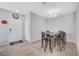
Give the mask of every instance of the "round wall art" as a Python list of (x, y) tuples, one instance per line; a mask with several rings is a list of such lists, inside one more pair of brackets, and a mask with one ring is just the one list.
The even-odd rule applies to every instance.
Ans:
[(20, 16), (16, 13), (13, 13), (12, 16), (14, 19), (18, 19), (19, 17)]
[(3, 24), (7, 24), (7, 21), (6, 20), (2, 20), (1, 23)]

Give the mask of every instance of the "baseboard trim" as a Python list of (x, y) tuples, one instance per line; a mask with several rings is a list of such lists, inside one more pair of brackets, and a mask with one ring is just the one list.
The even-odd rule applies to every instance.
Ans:
[(2, 46), (6, 45), (10, 42), (4, 42), (6, 41), (2, 42), (1, 41), (0, 46)]
[[(69, 42), (76, 43), (76, 41), (68, 40), (65, 41)], [(34, 43), (39, 41), (41, 40), (35, 40), (37, 41), (32, 41), (29, 43)]]
[(67, 40), (67, 42), (77, 43), (76, 42), (76, 41)]

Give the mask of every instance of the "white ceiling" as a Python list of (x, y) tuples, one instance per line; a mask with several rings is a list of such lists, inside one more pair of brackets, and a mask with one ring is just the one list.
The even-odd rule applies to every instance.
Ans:
[(46, 5), (42, 5), (41, 2), (0, 2), (0, 8), (2, 8), (12, 11), (18, 10), (20, 14), (25, 14), (25, 15), (29, 12), (31, 11), (43, 17), (48, 18), (49, 18), (49, 13), (53, 8), (57, 13), (58, 11), (58, 16), (66, 15), (67, 14), (75, 12), (77, 7), (77, 2), (47, 2), (47, 4)]

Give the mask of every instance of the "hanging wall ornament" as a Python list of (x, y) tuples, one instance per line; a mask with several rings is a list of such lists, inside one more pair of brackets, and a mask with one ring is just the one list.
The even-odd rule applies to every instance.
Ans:
[(14, 19), (18, 19), (19, 17), (20, 16), (16, 13), (13, 13), (12, 16)]
[(3, 24), (7, 24), (7, 21), (6, 20), (2, 20), (1, 23)]

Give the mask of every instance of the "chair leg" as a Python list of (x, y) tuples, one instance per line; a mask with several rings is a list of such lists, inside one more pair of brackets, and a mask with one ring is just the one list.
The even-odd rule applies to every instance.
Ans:
[(59, 46), (61, 52), (62, 50), (62, 43), (60, 39), (60, 45)]
[(55, 48), (57, 41), (56, 43), (56, 39), (54, 39), (54, 46)]
[(45, 43), (44, 52), (45, 52), (48, 45), (48, 39), (45, 39)]
[(41, 42), (41, 48), (43, 48), (44, 43), (44, 39), (42, 39)]
[(49, 40), (49, 49), (52, 54), (52, 43), (50, 38)]

